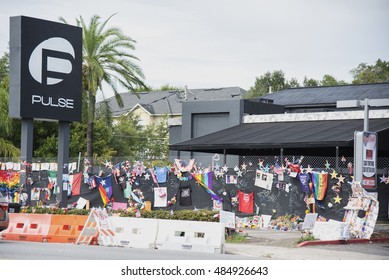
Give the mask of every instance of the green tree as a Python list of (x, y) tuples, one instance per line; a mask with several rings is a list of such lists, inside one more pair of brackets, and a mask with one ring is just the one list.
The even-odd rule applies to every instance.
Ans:
[(344, 85), (348, 84), (346, 82), (342, 80), (338, 80), (334, 77), (331, 75), (325, 74), (320, 82), (320, 86), (333, 86), (340, 85)]
[(384, 60), (378, 59), (374, 65), (369, 65), (365, 63), (361, 63), (355, 68), (350, 71), (353, 77), (352, 83), (355, 84), (379, 83), (385, 82), (389, 82), (389, 62)]
[(286, 83), (285, 87), (288, 88), (293, 88), (300, 87), (300, 85), (297, 79), (296, 78), (292, 78)]
[[(91, 158), (94, 154), (94, 131), (96, 104), (96, 92), (101, 89), (105, 83), (113, 92), (119, 107), (123, 107), (123, 101), (118, 92), (118, 88), (123, 88), (131, 93), (136, 93), (137, 87), (146, 87), (142, 80), (144, 75), (140, 67), (134, 62), (139, 59), (130, 53), (135, 49), (136, 41), (123, 34), (119, 28), (115, 27), (107, 27), (107, 23), (111, 19), (113, 15), (103, 22), (99, 16), (94, 15), (87, 24), (81, 15), (77, 20), (77, 25), (83, 28), (83, 64), (82, 68), (83, 80), (83, 89), (87, 106), (87, 157)], [(105, 112), (109, 112), (109, 108), (106, 108)], [(65, 19), (61, 18), (62, 21), (66, 23)], [(108, 103), (102, 103), (103, 107)]]
[(8, 88), (9, 87), (5, 84), (2, 83), (6, 83), (8, 81), (9, 73), (9, 55), (6, 51), (3, 56), (0, 59), (0, 82), (4, 85), (2, 86), (7, 86), (4, 88)]
[[(36, 141), (34, 145), (35, 149), (34, 154), (35, 157), (48, 158), (56, 158), (58, 153), (58, 123), (54, 122), (34, 122), (34, 133)], [(97, 155), (104, 157), (111, 157), (117, 154), (115, 150), (111, 148), (112, 132), (111, 127), (106, 125), (104, 119), (99, 118), (95, 120), (94, 133), (96, 137), (96, 141), (94, 141), (94, 149)], [(83, 123), (72, 123), (70, 130), (69, 156), (74, 158), (77, 157), (80, 151), (83, 156), (86, 154), (86, 137), (87, 125)]]
[[(271, 73), (269, 71), (259, 77), (256, 77), (255, 84), (248, 91), (245, 96), (245, 98), (252, 98), (258, 96), (262, 96), (267, 94), (271, 91), (272, 92), (278, 91), (287, 87), (288, 83), (282, 70), (278, 70)], [(297, 79), (292, 79), (291, 81), (294, 86)]]
[(168, 139), (168, 133), (169, 131), (167, 123), (167, 115), (157, 123), (142, 127), (139, 123), (139, 118), (137, 115), (131, 114), (121, 116), (115, 119), (115, 124), (113, 127), (113, 137), (111, 143), (111, 147), (117, 152), (116, 157), (129, 157), (137, 160), (142, 159), (144, 160), (167, 159), (169, 150)]
[(13, 127), (13, 121), (9, 118), (8, 113), (8, 90), (0, 86), (0, 100), (1, 98), (0, 107), (0, 129), (2, 133), (0, 137), (0, 156), (9, 157), (20, 157), (20, 149), (15, 146), (9, 139), (9, 137), (12, 133)]
[(135, 158), (140, 156), (143, 146), (148, 142), (143, 139), (142, 128), (139, 124), (139, 117), (131, 113), (127, 115), (122, 115), (117, 118), (113, 127), (113, 137), (111, 143), (112, 148), (117, 151), (117, 156), (122, 157), (126, 156)]
[(80, 152), (81, 152), (82, 156), (86, 156), (86, 137), (87, 125), (84, 123), (81, 123), (75, 122), (71, 124), (70, 135), (69, 152), (69, 156), (72, 157), (77, 157)]
[(34, 121), (34, 137), (33, 141), (34, 151), (34, 157), (47, 158), (57, 158), (58, 152), (58, 122), (38, 121)]
[(112, 137), (112, 128), (111, 126), (107, 126), (105, 120), (101, 118), (97, 118), (95, 122), (95, 128), (94, 135), (95, 133), (94, 149), (96, 151), (95, 156), (100, 156), (109, 158), (113, 156), (116, 156), (116, 150), (111, 147)]
[(305, 87), (316, 87), (320, 85), (320, 82), (317, 80), (311, 78), (307, 78), (305, 75), (303, 83), (304, 88)]
[(0, 129), (2, 133), (0, 137), (0, 156), (9, 157), (20, 157), (20, 149), (12, 142), (13, 136), (13, 132), (15, 121), (8, 117), (8, 104), (9, 96), (8, 92), (9, 88), (9, 56), (6, 52), (0, 59), (0, 114)]
[(58, 152), (58, 136), (55, 134), (51, 134), (53, 135), (50, 135), (45, 138), (40, 138), (40, 141), (38, 141), (42, 144), (38, 146), (33, 146), (35, 147), (34, 152), (34, 157), (37, 157), (42, 159), (43, 160), (47, 160), (51, 158), (57, 158)]
[(170, 91), (179, 90), (183, 90), (183, 88), (182, 87), (172, 86), (168, 84), (166, 84), (162, 85), (160, 88), (152, 89), (155, 91)]
[(144, 138), (147, 139), (146, 146), (144, 152), (144, 156), (148, 159), (154, 159), (152, 160), (159, 159), (164, 160), (168, 159), (169, 149), (169, 128), (167, 124), (168, 115), (166, 116), (157, 123), (148, 125), (144, 131)]

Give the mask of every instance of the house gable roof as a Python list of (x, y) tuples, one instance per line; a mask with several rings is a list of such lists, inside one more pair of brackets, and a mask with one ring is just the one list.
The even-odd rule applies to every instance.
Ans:
[[(118, 116), (132, 111), (135, 106), (139, 104), (152, 115), (162, 115), (166, 114), (173, 115), (182, 115), (182, 103), (184, 98), (184, 91), (154, 91), (152, 92), (139, 93), (139, 98), (135, 95), (127, 92), (120, 94), (123, 100), (124, 107), (120, 108), (117, 104), (115, 97), (112, 97), (107, 100), (112, 110), (113, 116)], [(246, 91), (238, 87), (227, 87), (225, 88), (197, 89), (190, 89), (186, 97), (186, 101), (207, 101), (218, 100), (241, 99), (246, 92)], [(97, 109), (99, 106), (99, 102), (96, 107)]]

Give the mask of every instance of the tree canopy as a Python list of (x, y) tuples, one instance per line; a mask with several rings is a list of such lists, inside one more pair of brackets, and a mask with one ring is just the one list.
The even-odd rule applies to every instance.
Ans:
[[(87, 24), (82, 15), (76, 20), (78, 26), (82, 27), (83, 31), (83, 63), (82, 67), (83, 83), (83, 91), (85, 96), (87, 115), (87, 156), (91, 159), (94, 155), (94, 129), (96, 102), (96, 94), (98, 90), (102, 90), (104, 84), (113, 91), (114, 95), (119, 107), (123, 107), (123, 101), (118, 89), (123, 89), (131, 93), (136, 94), (136, 88), (148, 88), (143, 82), (144, 76), (142, 69), (134, 62), (140, 60), (131, 53), (135, 50), (135, 43), (137, 42), (128, 36), (124, 35), (120, 28), (106, 26), (113, 15), (104, 21), (97, 15), (93, 15)], [(110, 111), (109, 106), (101, 110), (107, 113), (107, 117)], [(109, 103), (102, 103), (104, 107)], [(67, 23), (62, 17), (63, 22)]]
[(361, 63), (355, 68), (351, 70), (351, 74), (353, 75), (353, 79), (352, 84), (361, 84), (376, 83), (389, 82), (389, 61), (385, 61), (380, 59), (378, 59), (374, 65), (369, 65), (365, 63)]
[(0, 136), (0, 156), (9, 157), (18, 157), (20, 154), (20, 149), (15, 145), (14, 140), (15, 139), (13, 135), (15, 124), (18, 122), (9, 118), (8, 113), (8, 104), (9, 96), (8, 92), (9, 88), (9, 56), (6, 52), (0, 59), (0, 115), (0, 129), (2, 132)]
[[(281, 70), (271, 72), (267, 72), (256, 78), (253, 86), (248, 91), (245, 96), (245, 98), (251, 98), (268, 94), (269, 92), (273, 92), (281, 90), (285, 88), (300, 87), (298, 80), (296, 78), (286, 79), (283, 71)], [(352, 84), (363, 84), (376, 83), (389, 82), (389, 62), (379, 59), (378, 59), (375, 64), (369, 65), (365, 63), (361, 63), (355, 68), (350, 71), (353, 77)], [(301, 86), (305, 87), (330, 86), (346, 85), (348, 84), (345, 80), (340, 80), (329, 74), (325, 74), (320, 81), (320, 79), (309, 78), (305, 76)]]
[(281, 90), (285, 88), (294, 87), (298, 87), (299, 85), (298, 81), (294, 78), (287, 80), (283, 71), (278, 69), (277, 71), (269, 72), (269, 71), (259, 77), (256, 77), (255, 84), (248, 91), (245, 96), (247, 98), (251, 98), (268, 94), (269, 92), (273, 92)]

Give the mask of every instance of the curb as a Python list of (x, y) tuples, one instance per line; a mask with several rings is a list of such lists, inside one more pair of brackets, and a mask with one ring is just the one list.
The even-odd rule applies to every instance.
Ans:
[(389, 238), (374, 238), (370, 239), (361, 239), (341, 240), (324, 240), (306, 241), (299, 243), (296, 247), (314, 246), (319, 245), (330, 245), (349, 244), (356, 244), (375, 243), (385, 243), (389, 242)]

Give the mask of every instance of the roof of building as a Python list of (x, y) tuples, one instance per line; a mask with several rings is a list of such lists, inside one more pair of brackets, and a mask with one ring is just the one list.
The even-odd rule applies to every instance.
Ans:
[[(352, 147), (354, 139), (354, 131), (363, 131), (363, 121), (359, 119), (353, 119), (351, 120), (332, 120), (310, 121), (280, 122), (254, 123), (245, 123), (206, 135), (178, 143), (169, 145), (171, 150), (192, 151), (198, 152), (219, 153), (225, 149), (228, 154), (252, 154), (260, 151), (263, 152), (267, 150), (284, 148), (289, 149), (310, 149), (314, 150), (327, 147)], [(370, 131), (379, 133), (380, 138), (379, 147), (384, 150), (389, 150), (385, 143), (387, 143), (389, 136), (389, 124), (388, 119), (374, 119), (370, 121)]]
[(338, 100), (362, 100), (366, 98), (371, 99), (385, 99), (389, 98), (389, 83), (379, 83), (375, 84), (348, 85), (330, 86), (291, 88), (286, 89), (260, 97), (256, 99), (268, 99), (273, 100), (273, 104), (283, 105), (286, 107), (296, 107), (303, 106), (303, 107), (316, 105), (316, 106), (320, 105), (335, 106)]
[[(181, 115), (182, 111), (182, 102), (189, 101), (205, 101), (220, 100), (241, 99), (246, 92), (244, 89), (237, 87), (227, 87), (223, 88), (197, 89), (190, 89), (185, 92), (185, 90), (161, 91), (145, 92), (139, 94), (139, 98), (135, 95), (127, 92), (120, 94), (123, 100), (124, 107), (120, 109), (114, 97), (107, 99), (112, 110), (113, 116), (118, 116), (130, 112), (140, 105), (143, 108), (152, 115), (162, 115), (166, 114), (173, 115)], [(96, 108), (100, 107), (98, 102)]]
[[(353, 150), (354, 132), (363, 130), (363, 121), (359, 119), (341, 119), (329, 120), (325, 118), (320, 120), (315, 118), (297, 121), (276, 121), (274, 115), (269, 122), (251, 123), (245, 123), (206, 135), (170, 145), (170, 150), (216, 153), (224, 152), (241, 155), (257, 153), (277, 153), (279, 149), (286, 149), (309, 154), (327, 154), (336, 147), (340, 147), (352, 154)], [(253, 99), (265, 103), (271, 99), (273, 104), (285, 106), (293, 111), (297, 111), (301, 108), (307, 109), (317, 108), (323, 111), (329, 107), (336, 108), (337, 101), (346, 100), (383, 99), (389, 99), (389, 83), (382, 83), (378, 84), (348, 85), (339, 86), (323, 87), (290, 88)], [(381, 150), (388, 153), (389, 149), (386, 144), (389, 140), (389, 123), (387, 118), (370, 119), (370, 130), (379, 133), (380, 140), (378, 144)]]

